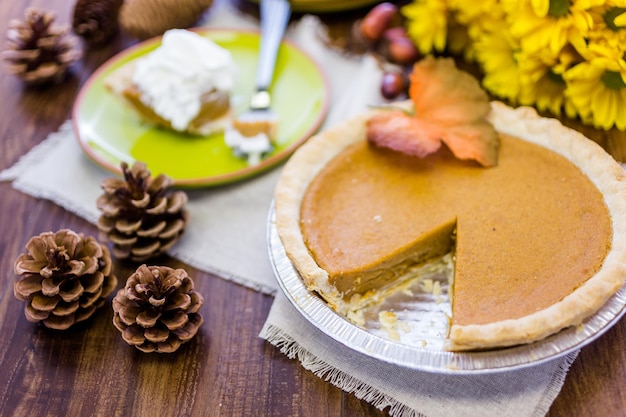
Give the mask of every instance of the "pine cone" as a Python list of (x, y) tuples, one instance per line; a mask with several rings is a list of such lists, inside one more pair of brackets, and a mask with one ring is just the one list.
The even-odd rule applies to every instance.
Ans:
[(55, 233), (47, 232), (31, 238), (26, 245), (27, 253), (19, 255), (14, 264), (15, 273), (22, 276), (14, 285), (14, 293), (17, 298), (28, 303), (25, 308), (26, 318), (32, 322), (41, 322), (47, 327), (54, 329), (67, 329), (72, 325), (88, 318), (105, 303), (106, 297), (117, 287), (117, 278), (113, 274), (110, 254), (106, 246), (100, 244), (92, 237), (85, 237), (70, 230), (64, 229)]
[(212, 0), (126, 0), (121, 8), (119, 16), (120, 26), (124, 29), (132, 36), (143, 39), (163, 34), (166, 30), (177, 28), (187, 28), (194, 25), (199, 19), (204, 11), (208, 9), (212, 4)]
[(162, 174), (153, 179), (144, 163), (135, 162), (130, 170), (126, 163), (121, 164), (125, 180), (110, 177), (102, 182), (104, 193), (97, 200), (97, 206), (102, 212), (97, 225), (104, 236), (113, 243), (112, 254), (120, 259), (129, 258), (134, 261), (141, 262), (162, 254), (176, 243), (183, 234), (189, 214), (184, 208), (188, 198), (185, 192), (179, 191), (168, 194), (173, 180)]
[(113, 322), (115, 326), (122, 334), (122, 338), (129, 344), (144, 352), (172, 353), (181, 345), (194, 337), (203, 322), (203, 316), (198, 312), (204, 301), (202, 295), (194, 291), (194, 283), (184, 269), (175, 269), (164, 266), (147, 266), (143, 264), (127, 279), (125, 287), (119, 290), (113, 300), (114, 317)]
[(82, 53), (77, 47), (77, 39), (69, 34), (69, 25), (57, 26), (52, 25), (55, 18), (55, 13), (33, 8), (27, 8), (25, 12), (25, 21), (14, 19), (9, 22), (9, 28), (7, 32), (7, 48), (3, 53), (3, 58), (8, 64), (8, 71), (22, 79), (26, 84), (33, 85), (60, 82), (65, 76), (70, 65), (81, 57)]
[(75, 33), (82, 37), (84, 40), (93, 45), (101, 45), (112, 39), (117, 33), (119, 27), (118, 18), (120, 8), (124, 0), (77, 0), (74, 9), (72, 25)]

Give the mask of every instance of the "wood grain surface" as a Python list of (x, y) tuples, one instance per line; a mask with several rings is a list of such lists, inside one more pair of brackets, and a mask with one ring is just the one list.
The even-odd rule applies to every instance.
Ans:
[[(198, 335), (174, 354), (144, 354), (126, 344), (112, 325), (112, 310), (104, 307), (86, 322), (64, 332), (52, 331), (26, 321), (22, 302), (13, 297), (13, 263), (29, 238), (45, 231), (67, 228), (96, 236), (98, 232), (94, 226), (48, 201), (35, 199), (13, 189), (9, 183), (0, 183), (0, 416), (309, 416), (313, 417), (336, 416), (356, 417), (388, 415), (314, 375), (258, 337), (273, 300), (271, 297), (196, 270), (172, 259), (164, 258), (154, 262), (187, 269), (205, 299), (203, 314), (206, 319)], [(25, 153), (68, 119), (76, 94), (89, 75), (108, 58), (136, 41), (122, 34), (101, 49), (89, 49), (64, 83), (44, 90), (27, 89), (13, 76), (0, 71), (0, 170), (10, 167)], [(595, 416), (626, 416), (626, 322), (622, 320), (598, 340), (583, 350), (571, 368), (562, 390), (548, 413), (552, 417)], [(0, 30), (5, 31), (10, 18), (22, 18), (25, 7), (34, 6), (57, 11), (57, 22), (70, 22), (74, 2), (66, 0), (3, 0), (0, 4)], [(322, 16), (336, 34), (342, 35), (366, 10)], [(613, 152), (618, 158), (625, 141), (623, 132), (597, 132), (579, 126)], [(136, 266), (116, 261), (114, 265), (121, 284)], [(255, 13), (255, 4), (240, 3), (242, 10)], [(62, 159), (57, 168), (64, 169)]]

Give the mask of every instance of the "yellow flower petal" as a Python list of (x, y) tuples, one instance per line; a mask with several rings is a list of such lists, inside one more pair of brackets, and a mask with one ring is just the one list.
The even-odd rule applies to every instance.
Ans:
[(621, 28), (626, 28), (626, 12), (623, 13), (619, 15), (620, 16), (615, 17), (613, 23), (617, 26)]

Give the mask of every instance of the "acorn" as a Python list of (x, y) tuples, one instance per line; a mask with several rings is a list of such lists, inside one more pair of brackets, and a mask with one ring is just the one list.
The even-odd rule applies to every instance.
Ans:
[(413, 42), (408, 36), (405, 28), (401, 27), (393, 27), (384, 31), (379, 49), (381, 54), (388, 60), (393, 63), (401, 65), (410, 65), (414, 63), (420, 58), (420, 54), (417, 48)]
[(388, 47), (388, 55), (390, 61), (401, 65), (409, 65), (416, 62), (420, 56), (419, 52), (413, 42), (409, 38), (398, 37), (389, 42)]
[(392, 100), (397, 98), (403, 94), (407, 93), (409, 82), (408, 78), (403, 72), (395, 70), (391, 70), (385, 72), (382, 77), (380, 88), (380, 92), (383, 97), (388, 100)]
[(391, 26), (393, 20), (398, 13), (398, 6), (388, 2), (383, 2), (372, 8), (360, 22), (360, 31), (364, 38), (372, 42), (376, 42), (380, 40), (385, 30)]

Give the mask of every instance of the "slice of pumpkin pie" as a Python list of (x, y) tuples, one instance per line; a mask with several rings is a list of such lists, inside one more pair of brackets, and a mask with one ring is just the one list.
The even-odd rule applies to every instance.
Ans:
[[(424, 147), (402, 144), (403, 138), (390, 147), (376, 132), (387, 138), (394, 129), (372, 131), (372, 124), (389, 117), (389, 110), (374, 110), (349, 120), (310, 139), (286, 164), (275, 192), (276, 227), (287, 254), (309, 289), (321, 295), (334, 310), (346, 315), (359, 301), (411, 275), (416, 266), (453, 252), (454, 276), (448, 350), (463, 350), (493, 348), (533, 342), (581, 322), (601, 308), (612, 295), (623, 286), (626, 273), (626, 178), (621, 167), (598, 145), (551, 119), (541, 118), (530, 108), (513, 109), (494, 101), (487, 116), (496, 133), (496, 154), (480, 140), (468, 148), (460, 144), (457, 136), (444, 138), (440, 131), (432, 135), (434, 117), (418, 126), (394, 121), (395, 129), (413, 129), (430, 138)], [(444, 145), (428, 144), (433, 138), (441, 138)]]

